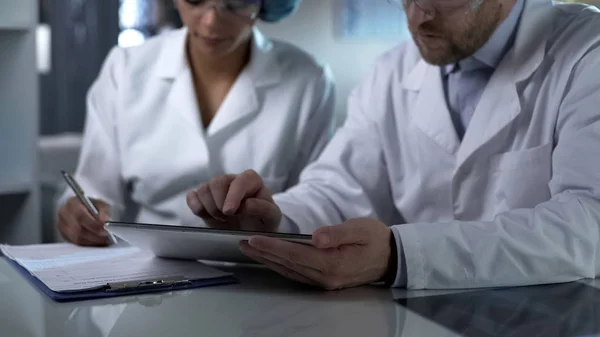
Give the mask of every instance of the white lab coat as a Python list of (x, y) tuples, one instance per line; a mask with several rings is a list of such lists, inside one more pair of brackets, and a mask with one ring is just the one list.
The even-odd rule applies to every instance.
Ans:
[[(332, 77), (329, 68), (298, 48), (283, 42), (271, 41), (255, 29), (250, 63), (241, 73), (208, 128), (203, 128), (193, 85), (192, 75), (185, 56), (186, 28), (153, 38), (140, 47), (125, 49), (116, 47), (109, 54), (98, 78), (89, 91), (87, 102), (87, 115), (81, 153), (75, 177), (90, 197), (104, 200), (113, 206), (113, 217), (120, 219), (126, 206), (138, 212), (132, 220), (148, 223), (199, 225), (203, 223), (187, 207), (185, 193), (216, 175), (253, 169), (263, 176), (272, 191), (279, 192), (295, 184), (302, 169), (317, 157), (330, 138), (334, 106), (334, 93)], [(59, 205), (73, 194), (67, 190)]]
[(396, 239), (401, 241), (406, 260), (407, 286), (412, 289), (510, 286), (562, 282), (596, 277), (600, 272), (600, 15), (597, 10), (577, 4), (553, 5), (549, 0), (527, 0), (514, 46), (501, 62), (487, 85), (462, 142), (457, 138), (444, 97), (440, 69), (424, 62), (412, 40), (380, 57), (371, 74), (349, 99), (349, 117), (319, 159), (304, 172), (299, 185), (275, 197), (286, 217), (282, 223), (282, 231), (312, 232), (319, 226), (340, 223), (349, 218), (377, 217), (392, 226)]

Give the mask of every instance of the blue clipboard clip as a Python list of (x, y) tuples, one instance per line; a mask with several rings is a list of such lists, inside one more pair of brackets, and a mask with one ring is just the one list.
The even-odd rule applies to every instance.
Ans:
[(117, 282), (107, 283), (107, 287), (105, 289), (106, 292), (115, 292), (137, 290), (175, 287), (176, 286), (190, 285), (193, 283), (191, 281), (182, 276), (174, 276), (170, 277), (152, 280), (138, 280), (121, 282)]

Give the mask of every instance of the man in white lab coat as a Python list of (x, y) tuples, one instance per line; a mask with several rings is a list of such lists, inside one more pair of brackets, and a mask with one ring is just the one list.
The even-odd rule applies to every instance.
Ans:
[(242, 252), (289, 278), (330, 289), (334, 289), (381, 281), (414, 289), (513, 286), (573, 281), (600, 275), (600, 13), (594, 8), (576, 4), (554, 4), (548, 0), (405, 0), (405, 6), (413, 39), (382, 56), (367, 79), (350, 96), (348, 119), (317, 162), (305, 169), (297, 186), (273, 198), (254, 172), (218, 177), (188, 194), (188, 206), (215, 227), (313, 233), (313, 247), (257, 236), (241, 244)]

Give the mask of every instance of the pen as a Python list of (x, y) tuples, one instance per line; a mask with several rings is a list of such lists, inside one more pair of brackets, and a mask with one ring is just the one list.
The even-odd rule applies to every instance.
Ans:
[[(61, 171), (62, 174), (67, 183), (77, 197), (87, 209), (94, 217), (98, 218), (99, 212), (90, 200), (85, 194), (83, 190), (77, 182), (69, 172)], [(108, 233), (111, 240), (113, 244), (117, 244), (117, 240), (112, 233)]]

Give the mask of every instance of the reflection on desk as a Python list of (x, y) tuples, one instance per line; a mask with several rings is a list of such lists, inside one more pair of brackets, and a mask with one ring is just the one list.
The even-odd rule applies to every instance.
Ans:
[(600, 290), (588, 284), (577, 282), (556, 285), (475, 291), (453, 294), (412, 298), (405, 298), (396, 300), (404, 307), (453, 331), (466, 337), (489, 337), (493, 336), (530, 337), (536, 336), (551, 337), (555, 336), (568, 337), (578, 337), (600, 335)]
[[(219, 287), (68, 303), (54, 302), (33, 286), (6, 262), (0, 259), (0, 278), (8, 279), (0, 292), (0, 336), (62, 337), (179, 336), (204, 336), (251, 337), (255, 336), (318, 337), (419, 337), (500, 336), (571, 336), (597, 333), (600, 319), (597, 315), (598, 290), (591, 288), (594, 284), (574, 283), (554, 286), (457, 293), (433, 291), (401, 291), (375, 286), (368, 286), (332, 292), (321, 291), (294, 283), (262, 268), (233, 266), (220, 269), (234, 273), (241, 281), (237, 284)], [(404, 298), (401, 305), (393, 299)]]
[[(94, 330), (94, 337), (123, 336), (165, 336), (169, 335), (186, 336), (265, 336), (337, 336), (341, 337), (358, 336), (371, 336), (374, 332), (381, 337), (395, 336), (396, 310), (389, 294), (386, 301), (361, 297), (352, 300), (353, 290), (347, 292), (308, 294), (304, 298), (293, 294), (272, 296), (265, 294), (261, 297), (251, 294), (236, 292), (194, 292), (189, 296), (175, 296), (162, 299), (159, 307), (148, 307), (138, 303), (131, 303), (123, 305), (105, 305), (81, 309), (69, 319), (64, 331), (53, 331), (63, 336), (79, 336), (88, 335)], [(92, 326), (92, 330), (84, 330)]]
[[(241, 282), (235, 285), (133, 297), (127, 297), (68, 303), (58, 303), (50, 300), (27, 282), (6, 263), (0, 261), (0, 274), (6, 274), (14, 291), (12, 295), (0, 292), (0, 307), (9, 308), (19, 304), (22, 298), (35, 298), (41, 307), (40, 314), (30, 314), (33, 310), (31, 303), (23, 303), (23, 310), (13, 316), (8, 309), (0, 312), (0, 324), (3, 335), (9, 316), (13, 323), (9, 326), (8, 335), (35, 336), (87, 336), (98, 337), (121, 336), (233, 336), (338, 336), (342, 337), (363, 336), (396, 336), (396, 305), (389, 289), (384, 287), (365, 287), (336, 292), (327, 292), (296, 284), (261, 268), (233, 268), (224, 270), (234, 272)], [(40, 326), (42, 333), (28, 332), (30, 326)], [(23, 319), (14, 321), (15, 316)]]
[(324, 293), (320, 295), (322, 302), (317, 304), (313, 299), (297, 299), (287, 302), (279, 302), (274, 300), (266, 306), (267, 310), (257, 310), (250, 314), (242, 323), (240, 327), (242, 331), (241, 336), (247, 337), (310, 336), (338, 336), (342, 337), (355, 336), (370, 336), (376, 331), (381, 336), (395, 336), (396, 312), (393, 306), (375, 298), (371, 299), (366, 298), (354, 300), (348, 298), (344, 292), (336, 293)]

